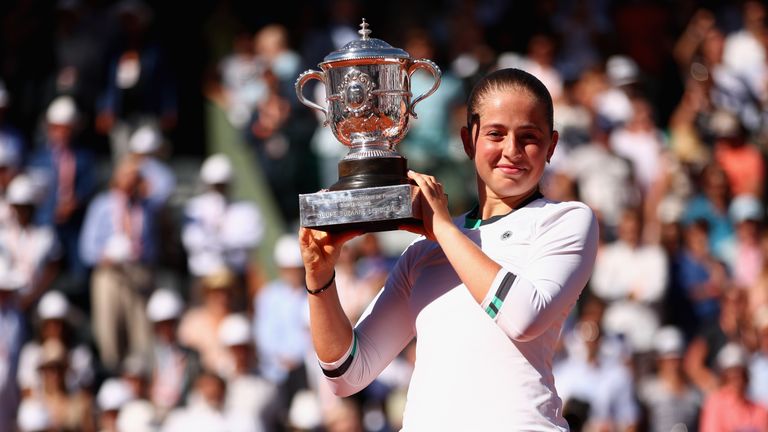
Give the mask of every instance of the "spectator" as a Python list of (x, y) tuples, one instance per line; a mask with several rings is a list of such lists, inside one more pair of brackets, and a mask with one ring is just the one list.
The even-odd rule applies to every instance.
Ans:
[(761, 308), (755, 315), (754, 322), (758, 340), (757, 348), (749, 360), (748, 371), (749, 369), (749, 377), (748, 382), (750, 399), (763, 406), (768, 408), (768, 308)]
[(109, 61), (109, 70), (106, 83), (106, 88), (99, 104), (95, 126), (102, 134), (110, 134), (113, 160), (120, 161), (129, 151), (129, 137), (139, 127), (146, 124), (155, 124), (165, 133), (173, 130), (176, 126), (178, 114), (177, 107), (176, 83), (169, 68), (166, 55), (158, 44), (150, 39), (148, 29), (153, 16), (152, 10), (141, 0), (121, 0), (116, 7), (121, 29), (119, 40)]
[(208, 190), (189, 199), (184, 212), (185, 222), (182, 232), (182, 241), (187, 251), (189, 269), (192, 275), (199, 278), (218, 270), (224, 266), (232, 270), (241, 280), (251, 269), (250, 255), (261, 242), (264, 231), (264, 224), (258, 208), (252, 203), (233, 200), (230, 194), (233, 183), (233, 168), (230, 159), (222, 154), (216, 154), (206, 159), (201, 168), (200, 177)]
[(245, 316), (240, 314), (232, 314), (223, 321), (218, 334), (221, 344), (229, 349), (233, 362), (226, 378), (227, 384), (226, 406), (228, 412), (236, 412), (244, 416), (252, 416), (261, 430), (270, 430), (270, 425), (274, 426), (276, 411), (275, 403), (276, 389), (274, 385), (257, 374), (257, 366), (255, 360), (251, 324)]
[(259, 430), (251, 415), (244, 415), (240, 412), (228, 410), (226, 406), (226, 382), (216, 374), (209, 372), (202, 372), (195, 381), (195, 393), (186, 407), (172, 412), (168, 419), (162, 427), (161, 432), (184, 432), (192, 430), (209, 431), (254, 432)]
[(756, 197), (748, 195), (734, 197), (729, 208), (729, 215), (735, 227), (735, 236), (729, 263), (733, 281), (735, 285), (741, 288), (746, 288), (756, 284), (764, 261), (760, 240), (762, 236), (762, 229), (761, 224), (765, 215), (763, 205)]
[(79, 120), (79, 115), (74, 101), (69, 96), (61, 96), (51, 103), (46, 113), (47, 126), (45, 146), (33, 154), (30, 161), (30, 173), (32, 177), (44, 179), (46, 189), (36, 215), (36, 221), (41, 224), (54, 226), (58, 237), (62, 245), (67, 269), (78, 276), (84, 276), (84, 268), (78, 252), (78, 244), (81, 226), (83, 221), (83, 213), (95, 189), (93, 161), (89, 153), (76, 147), (74, 137)]
[(182, 316), (178, 332), (180, 343), (194, 349), (200, 354), (203, 368), (210, 371), (214, 371), (218, 377), (231, 367), (232, 361), (229, 350), (220, 343), (218, 336), (222, 322), (232, 311), (233, 292), (236, 288), (238, 282), (233, 273), (223, 267), (217, 272), (212, 273), (201, 279), (202, 297), (202, 304), (189, 310)]
[(6, 224), (0, 226), (0, 252), (8, 258), (13, 271), (22, 279), (23, 283), (20, 292), (20, 305), (23, 310), (30, 308), (49, 288), (59, 273), (61, 253), (59, 244), (52, 226), (36, 224), (34, 221), (39, 195), (38, 191), (31, 178), (26, 175), (18, 175), (9, 184), (6, 195), (6, 201), (11, 207), (11, 217)]
[(176, 187), (176, 180), (175, 175), (169, 166), (160, 160), (158, 156), (163, 144), (163, 138), (159, 130), (153, 127), (146, 125), (139, 128), (131, 135), (129, 143), (131, 153), (139, 160), (140, 168), (142, 176), (147, 181), (147, 198), (159, 204), (166, 204), (174, 192)]
[(284, 234), (276, 243), (274, 251), (274, 260), (279, 269), (279, 277), (263, 287), (256, 298), (254, 307), (255, 313), (254, 330), (262, 374), (273, 383), (280, 384), (290, 371), (302, 365), (306, 354), (311, 349), (309, 329), (307, 324), (308, 310), (304, 277), (304, 268), (298, 241), (294, 234)]
[[(83, 261), (94, 268), (91, 287), (93, 330), (103, 364), (110, 370), (116, 370), (120, 359), (131, 353), (146, 354), (149, 348), (150, 329), (146, 316), (146, 300), (153, 287), (153, 266), (157, 258), (156, 206), (146, 198), (145, 187), (137, 161), (129, 158), (122, 161), (115, 170), (110, 189), (97, 197), (89, 207), (84, 225), (80, 244)], [(124, 329), (127, 334), (128, 346), (121, 345), (119, 336)]]
[(37, 307), (37, 316), (39, 320), (39, 331), (37, 340), (27, 342), (21, 351), (20, 366), (18, 373), (18, 383), (24, 397), (32, 396), (39, 398), (42, 388), (36, 368), (43, 353), (43, 346), (49, 341), (57, 341), (65, 347), (68, 367), (65, 382), (67, 390), (73, 392), (89, 389), (95, 377), (94, 369), (95, 365), (92, 352), (88, 347), (74, 339), (73, 330), (67, 321), (72, 316), (71, 305), (64, 295), (58, 291), (49, 291), (40, 300)]
[(567, 407), (575, 401), (581, 401), (589, 406), (587, 424), (599, 430), (612, 430), (631, 431), (639, 421), (639, 409), (634, 398), (634, 386), (630, 372), (623, 364), (601, 352), (602, 335), (597, 323), (590, 321), (582, 321), (577, 329), (581, 344), (585, 345), (586, 351), (584, 356), (575, 353), (555, 366), (553, 370), (558, 393)]
[(757, 430), (762, 431), (768, 429), (768, 409), (757, 404), (747, 398), (748, 373), (747, 364), (747, 353), (743, 346), (735, 343), (731, 343), (724, 346), (717, 355), (717, 364), (722, 385), (706, 398), (701, 414), (701, 432), (712, 432), (740, 430)]
[(164, 417), (168, 412), (184, 403), (189, 393), (195, 378), (200, 369), (200, 360), (197, 352), (181, 344), (178, 337), (177, 330), (179, 320), (184, 310), (184, 306), (181, 299), (177, 293), (167, 288), (161, 288), (154, 291), (147, 304), (147, 316), (153, 327), (152, 373), (149, 398), (157, 410), (160, 418)]
[(66, 384), (66, 379), (68, 370), (67, 351), (63, 344), (57, 340), (50, 340), (42, 345), (38, 368), (42, 385), (40, 398), (51, 414), (51, 422), (55, 430), (93, 432), (95, 428), (91, 403), (91, 397), (80, 391), (68, 391)]
[(128, 403), (135, 398), (128, 384), (119, 378), (110, 378), (103, 382), (96, 396), (96, 403), (100, 412), (99, 421), (99, 432), (118, 432), (117, 421), (119, 411)]
[(701, 395), (688, 381), (682, 367), (682, 357), (684, 352), (685, 344), (682, 332), (674, 327), (663, 327), (656, 332), (654, 341), (656, 358), (657, 372), (641, 382), (638, 392), (639, 399), (647, 407), (648, 413), (649, 432), (666, 432), (680, 430), (697, 431), (699, 412), (702, 401)]
[(21, 167), (19, 158), (6, 141), (0, 139), (0, 226), (4, 225), (10, 221), (11, 217), (11, 209), (6, 196), (8, 187), (13, 178), (18, 174)]
[(765, 173), (765, 165), (761, 153), (757, 146), (747, 141), (746, 133), (739, 119), (734, 115), (726, 111), (721, 110), (714, 113), (711, 119), (711, 129), (715, 137), (714, 150), (714, 161), (722, 167), (728, 180), (730, 190), (733, 195), (747, 194), (757, 196), (762, 196)]
[(0, 142), (8, 146), (8, 150), (17, 160), (21, 161), (29, 150), (27, 147), (25, 140), (21, 132), (9, 122), (8, 113), (10, 106), (10, 96), (6, 88), (4, 83), (0, 80)]

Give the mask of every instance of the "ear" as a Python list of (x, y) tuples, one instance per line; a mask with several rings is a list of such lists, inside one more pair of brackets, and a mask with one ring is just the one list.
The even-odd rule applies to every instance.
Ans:
[(551, 139), (551, 143), (547, 152), (547, 162), (550, 162), (556, 147), (559, 139), (559, 135), (558, 131), (554, 130), (552, 134)]
[(461, 128), (460, 134), (465, 152), (470, 160), (474, 160), (474, 154), (475, 150), (470, 131), (466, 126)]

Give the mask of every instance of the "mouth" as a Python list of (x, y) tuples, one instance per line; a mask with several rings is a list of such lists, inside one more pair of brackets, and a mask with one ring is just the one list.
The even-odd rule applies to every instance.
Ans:
[(507, 175), (518, 175), (526, 171), (526, 168), (519, 165), (509, 164), (496, 164), (496, 169)]

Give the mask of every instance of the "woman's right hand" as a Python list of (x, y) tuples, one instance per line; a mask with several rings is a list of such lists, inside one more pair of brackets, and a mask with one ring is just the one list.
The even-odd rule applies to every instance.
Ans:
[(344, 243), (362, 233), (356, 231), (340, 233), (330, 233), (302, 227), (299, 232), (299, 241), (303, 260), (306, 272), (307, 284), (309, 288), (314, 289), (325, 284), (330, 279)]

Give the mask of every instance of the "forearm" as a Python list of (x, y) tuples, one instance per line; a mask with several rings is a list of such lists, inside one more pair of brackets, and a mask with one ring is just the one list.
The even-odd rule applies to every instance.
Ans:
[[(341, 358), (348, 350), (352, 342), (352, 326), (340, 303), (335, 282), (326, 290), (317, 294), (310, 294), (308, 300), (310, 312), (310, 326), (313, 343), (319, 360), (323, 362), (333, 362)], [(330, 279), (330, 274), (326, 277), (317, 277), (309, 272), (306, 278), (308, 288), (315, 289), (319, 288)]]
[(455, 225), (451, 224), (435, 231), (435, 236), (449, 262), (476, 301), (481, 304), (486, 297), (491, 286), (501, 266), (490, 258), (470, 239), (461, 232)]

